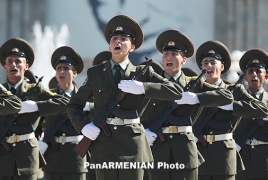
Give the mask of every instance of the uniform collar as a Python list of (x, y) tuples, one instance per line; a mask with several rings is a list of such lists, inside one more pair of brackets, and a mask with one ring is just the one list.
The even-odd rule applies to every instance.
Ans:
[[(121, 68), (125, 71), (127, 67), (127, 66), (129, 63), (130, 62), (129, 59), (127, 59), (123, 61), (118, 64), (118, 66), (119, 64)], [(110, 61), (111, 63), (111, 68), (113, 68), (116, 63), (111, 59)]]
[(10, 90), (13, 86), (17, 91), (18, 86), (23, 82), (23, 80), (22, 78), (19, 82), (14, 85), (12, 85), (7, 81), (8, 87)]
[(164, 73), (164, 77), (168, 79), (170, 79), (172, 77), (174, 78), (175, 82), (178, 82), (178, 80), (181, 75), (181, 72), (183, 71), (179, 71), (178, 73), (173, 76), (170, 76), (165, 72)]
[(259, 100), (262, 95), (264, 91), (263, 87), (261, 90), (255, 93), (253, 92), (249, 89), (248, 88), (248, 93), (251, 94), (253, 94), (254, 93)]
[(64, 90), (62, 90), (59, 86), (59, 93), (61, 94), (65, 93), (68, 97), (72, 97), (72, 93), (74, 89), (74, 85), (72, 83), (71, 85), (68, 89)]

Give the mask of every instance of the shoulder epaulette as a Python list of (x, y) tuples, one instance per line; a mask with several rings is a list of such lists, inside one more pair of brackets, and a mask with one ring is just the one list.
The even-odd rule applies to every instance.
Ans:
[(51, 92), (51, 91), (47, 89), (45, 92), (46, 94), (50, 96), (54, 96), (58, 94), (54, 92)]
[(162, 81), (169, 81), (165, 78), (164, 78), (160, 75), (155, 72), (151, 72), (153, 73), (153, 77), (154, 76), (158, 79)]
[(0, 85), (0, 90), (4, 93), (12, 94), (9, 92), (11, 91), (8, 91), (1, 83)]
[(219, 86), (213, 85), (206, 82), (204, 82), (204, 85), (210, 88), (219, 88)]

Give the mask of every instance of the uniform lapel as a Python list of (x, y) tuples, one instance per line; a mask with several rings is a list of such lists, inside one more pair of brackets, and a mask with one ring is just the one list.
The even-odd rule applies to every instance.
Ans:
[(110, 67), (111, 65), (109, 60), (108, 62), (104, 63), (102, 67), (101, 65), (102, 70), (101, 74), (111, 86), (115, 89), (117, 89), (117, 87), (115, 83), (115, 81), (113, 77), (112, 70), (111, 72), (111, 67)]
[(179, 76), (178, 84), (182, 86), (183, 87), (187, 86), (186, 85), (186, 77), (182, 71), (180, 78)]
[(129, 62), (129, 63), (125, 71), (125, 73), (122, 78), (122, 79), (126, 80), (124, 79), (129, 79), (130, 74), (136, 71), (136, 66), (132, 65), (133, 64)]

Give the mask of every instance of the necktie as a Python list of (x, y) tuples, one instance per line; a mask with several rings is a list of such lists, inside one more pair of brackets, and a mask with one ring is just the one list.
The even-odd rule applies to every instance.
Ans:
[(17, 94), (16, 93), (16, 89), (13, 87), (11, 87), (10, 90), (13, 95)]
[(115, 83), (118, 84), (119, 83), (121, 79), (121, 75), (120, 70), (121, 70), (121, 66), (116, 64), (117, 65), (114, 65), (113, 69), (117, 70), (116, 71), (114, 75)]
[(253, 93), (250, 95), (256, 99), (258, 99), (255, 93)]
[(175, 82), (175, 79), (172, 77), (170, 77), (169, 81), (174, 82)]

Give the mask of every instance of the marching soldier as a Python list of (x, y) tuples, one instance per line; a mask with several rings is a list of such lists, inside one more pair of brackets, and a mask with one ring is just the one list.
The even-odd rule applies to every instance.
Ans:
[[(259, 119), (258, 117), (253, 118), (242, 118), (235, 132), (236, 139), (241, 148), (240, 153), (246, 170), (241, 172), (236, 175), (236, 180), (248, 180), (252, 179), (261, 180), (268, 180), (268, 167), (267, 163), (268, 159), (267, 155), (268, 143), (268, 118)], [(240, 63), (240, 68), (244, 74), (244, 78), (248, 85), (247, 92), (257, 99), (261, 101), (267, 106), (268, 104), (268, 93), (264, 90), (263, 85), (268, 76), (267, 77), (268, 61), (268, 57), (267, 52), (261, 49), (251, 49), (244, 54), (241, 58)], [(240, 142), (240, 136), (242, 141), (243, 138), (245, 142)]]
[[(143, 75), (137, 80), (128, 80), (136, 71), (140, 73), (144, 66), (134, 66), (129, 59), (129, 53), (140, 47), (143, 41), (143, 33), (138, 23), (130, 17), (125, 15), (117, 15), (107, 23), (104, 34), (106, 39), (109, 44), (109, 49), (112, 54), (112, 58), (107, 62), (88, 69), (87, 74), (87, 79), (82, 87), (80, 87), (77, 94), (72, 98), (68, 106), (67, 111), (76, 129), (93, 141), (91, 148), (91, 163), (118, 162), (149, 162), (153, 161), (151, 151), (145, 136), (145, 131), (143, 127), (140, 123), (140, 118), (150, 98), (157, 98), (169, 100), (181, 98), (182, 90), (181, 86), (167, 81), (157, 74), (153, 72), (152, 68), (145, 69)], [(105, 111), (105, 105), (118, 87), (123, 92), (127, 93), (123, 99), (113, 109), (125, 112), (123, 114), (115, 116), (116, 112), (111, 110), (106, 122), (112, 136), (107, 137), (104, 132), (99, 129), (100, 128), (91, 123), (85, 117), (82, 110), (87, 100), (94, 96), (94, 107), (97, 115), (101, 109)], [(117, 179), (142, 180), (143, 176), (143, 169), (138, 168), (136, 169), (96, 169), (96, 176), (98, 180), (107, 179)]]
[[(209, 89), (204, 84), (204, 80), (200, 79), (195, 88), (190, 90), (194, 92), (184, 92), (182, 99), (172, 103), (179, 103), (178, 107), (170, 114), (165, 114), (166, 110), (169, 106), (169, 101), (151, 99), (150, 106), (147, 107), (148, 111), (148, 119), (152, 124), (160, 120), (157, 118), (168, 116), (160, 128), (164, 138), (162, 138), (150, 130), (152, 126), (148, 129), (146, 129), (146, 136), (151, 147), (155, 163), (155, 168), (149, 171), (149, 179), (152, 180), (168, 179), (173, 180), (198, 180), (198, 166), (204, 161), (198, 152), (193, 133), (192, 132), (192, 118), (195, 114), (199, 106), (215, 106), (229, 104), (232, 100), (231, 92), (223, 88), (211, 89), (211, 93), (203, 92), (205, 93), (199, 92), (204, 89)], [(159, 35), (156, 41), (156, 47), (162, 54), (162, 62), (164, 69), (161, 75), (166, 78), (184, 87), (191, 81), (195, 81), (196, 76), (192, 78), (185, 75), (182, 69), (183, 64), (185, 64), (187, 59), (193, 55), (194, 49), (192, 42), (187, 35), (178, 30), (168, 30)], [(168, 164), (182, 164), (184, 167), (180, 169), (158, 168), (157, 166), (159, 162), (164, 162)]]
[(228, 105), (215, 107), (203, 107), (197, 114), (193, 128), (195, 136), (198, 137), (199, 142), (197, 143), (198, 149), (206, 161), (199, 167), (199, 180), (206, 180), (211, 179), (220, 180), (235, 180), (235, 174), (244, 168), (240, 156), (237, 151), (236, 145), (232, 134), (236, 128), (241, 118), (241, 116), (250, 118), (257, 117), (267, 117), (267, 108), (263, 103), (255, 99), (245, 90), (243, 85), (237, 83), (232, 85), (226, 85), (220, 77), (220, 75), (228, 71), (231, 61), (228, 48), (222, 43), (215, 40), (204, 42), (199, 48), (196, 53), (196, 61), (198, 66), (202, 69), (207, 69), (207, 73), (205, 75), (206, 82), (210, 84), (211, 87), (220, 88), (227, 88), (232, 92), (234, 101)]
[(35, 136), (34, 132), (38, 125), (40, 117), (41, 116), (64, 112), (65, 109), (68, 102), (67, 99), (44, 89), (40, 83), (29, 83), (24, 80), (24, 72), (34, 63), (34, 53), (30, 44), (22, 38), (12, 38), (5, 42), (0, 49), (0, 61), (7, 73), (7, 82), (3, 85), (22, 100), (22, 106), (16, 117), (13, 115), (1, 116), (1, 124), (8, 124), (8, 122), (12, 122), (5, 136), (8, 146), (0, 146), (0, 179), (32, 180), (37, 180), (37, 173), (40, 167), (45, 163), (38, 147), (38, 142)]
[[(71, 180), (86, 180), (86, 175), (87, 169), (83, 167), (87, 159), (86, 157), (82, 158), (76, 153), (73, 151), (73, 147), (84, 137), (80, 133), (76, 131), (74, 127), (68, 117), (61, 118), (64, 116), (60, 114), (58, 115), (51, 115), (45, 117), (44, 130), (44, 139), (46, 142), (46, 138), (51, 136), (55, 140), (54, 144), (50, 141), (49, 143), (43, 142), (43, 143), (48, 145), (48, 149), (44, 152), (43, 152), (47, 165), (43, 167), (43, 172), (44, 170), (46, 180), (58, 180), (62, 179)], [(62, 46), (54, 51), (51, 58), (51, 62), (52, 66), (56, 71), (56, 78), (58, 85), (51, 90), (52, 92), (63, 95), (69, 99), (79, 90), (74, 83), (74, 79), (78, 74), (82, 72), (84, 65), (83, 61), (81, 57), (76, 50), (71, 47), (67, 46)], [(89, 104), (88, 102), (84, 108), (84, 111), (89, 111)], [(56, 132), (52, 135), (51, 132)]]

